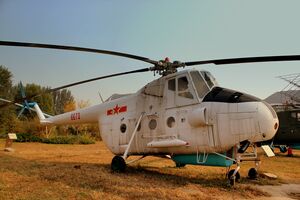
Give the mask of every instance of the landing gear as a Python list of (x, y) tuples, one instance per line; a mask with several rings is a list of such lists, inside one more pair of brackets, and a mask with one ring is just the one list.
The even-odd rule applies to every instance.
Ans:
[[(126, 161), (124, 161), (128, 158), (128, 154), (132, 144), (134, 138), (137, 132), (138, 127), (140, 124), (142, 118), (145, 113), (143, 111), (140, 116), (138, 121), (133, 132), (129, 142), (127, 146), (123, 155), (124, 156), (114, 156), (111, 163), (111, 168), (113, 172), (125, 172), (126, 166)], [(142, 158), (145, 157), (144, 155)]]
[(250, 168), (248, 172), (248, 176), (250, 180), (251, 178), (253, 180), (258, 178), (258, 173), (256, 168)]
[(126, 167), (126, 163), (123, 157), (119, 156), (114, 156), (113, 160), (112, 158), (111, 166), (111, 170), (114, 172), (125, 172)]
[(227, 175), (230, 185), (233, 186), (235, 185), (235, 182), (239, 182), (240, 180), (240, 175), (238, 171), (237, 171), (238, 169), (237, 167), (237, 169), (233, 170), (235, 169), (230, 170), (228, 174)]

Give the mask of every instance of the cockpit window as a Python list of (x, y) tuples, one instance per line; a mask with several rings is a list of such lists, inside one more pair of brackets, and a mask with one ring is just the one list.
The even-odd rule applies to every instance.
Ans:
[(201, 73), (203, 77), (207, 83), (210, 88), (212, 88), (215, 84), (215, 79), (211, 74), (210, 72), (206, 71), (201, 71)]
[(209, 89), (207, 85), (200, 74), (199, 73), (198, 71), (192, 71), (191, 74), (192, 79), (196, 88), (199, 98), (202, 98), (208, 93)]
[(178, 78), (178, 96), (184, 97), (186, 98), (193, 99), (193, 95), (190, 93), (188, 84), (188, 80), (186, 76)]
[(172, 79), (168, 81), (168, 89), (172, 91), (175, 91), (176, 90), (175, 85), (175, 79)]

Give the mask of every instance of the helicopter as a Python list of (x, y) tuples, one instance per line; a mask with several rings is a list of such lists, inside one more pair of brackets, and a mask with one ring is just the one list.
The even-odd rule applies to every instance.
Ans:
[(273, 106), (275, 109), (277, 113), (280, 123), (279, 129), (278, 130), (275, 136), (272, 140), (272, 146), (277, 147), (279, 147), (280, 151), (283, 153), (287, 152), (289, 149), (288, 156), (293, 156), (292, 149), (296, 149), (299, 150), (300, 148), (300, 110), (299, 106), (293, 105), (287, 106), (289, 105), (282, 105), (280, 106)]
[(300, 105), (299, 92), (300, 84), (299, 86), (300, 76), (299, 72), (294, 74), (282, 75), (277, 77), (287, 82), (288, 83), (282, 90), (271, 95), (264, 100), (270, 103), (276, 112), (279, 120), (279, 126), (278, 130), (276, 134), (272, 140), (268, 142), (272, 149), (279, 148), (280, 152), (284, 153), (288, 152), (288, 156), (293, 156), (292, 149), (300, 149)]
[[(275, 111), (269, 104), (254, 96), (241, 92), (221, 87), (211, 73), (207, 71), (191, 69), (178, 70), (178, 68), (207, 64), (224, 65), (229, 64), (282, 61), (295, 61), (300, 60), (300, 55), (271, 56), (234, 58), (186, 62), (175, 61), (171, 62), (169, 58), (157, 61), (144, 57), (120, 52), (72, 46), (8, 41), (0, 41), (1, 46), (29, 47), (88, 52), (112, 55), (141, 61), (151, 64), (150, 67), (107, 75), (81, 81), (50, 89), (45, 92), (53, 92), (65, 88), (97, 80), (134, 73), (153, 72), (161, 76), (152, 81), (133, 94), (114, 94), (103, 103), (85, 108), (49, 117), (44, 115), (37, 103), (33, 105), (41, 124), (49, 126), (69, 124), (92, 123), (98, 123), (102, 139), (110, 151), (115, 155), (111, 162), (111, 170), (117, 172), (124, 172), (127, 165), (147, 156), (166, 156), (173, 160), (179, 168), (187, 164), (211, 166), (219, 166), (228, 168), (226, 173), (231, 186), (240, 179), (239, 169), (242, 161), (255, 161), (255, 168), (250, 168), (248, 175), (256, 178), (260, 160), (257, 153), (257, 148), (261, 142), (270, 140), (275, 134), (279, 126), (278, 118)], [(41, 94), (36, 94), (0, 105), (1, 108), (18, 103), (26, 99), (30, 99)], [(129, 156), (142, 156), (134, 160), (128, 160)], [(236, 163), (237, 168), (230, 170), (230, 167)]]

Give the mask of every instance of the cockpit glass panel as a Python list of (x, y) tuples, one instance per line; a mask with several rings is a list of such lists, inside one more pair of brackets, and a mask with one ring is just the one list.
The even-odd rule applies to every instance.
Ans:
[(186, 76), (178, 78), (178, 96), (184, 97), (187, 98), (192, 99), (194, 98), (190, 91), (189, 90), (189, 85), (188, 80)]
[(193, 71), (190, 73), (195, 86), (198, 94), (199, 98), (202, 98), (208, 93), (209, 89), (207, 85), (200, 74), (199, 73), (198, 71)]
[(215, 84), (215, 79), (211, 74), (210, 72), (206, 71), (201, 71), (201, 73), (203, 77), (207, 83), (210, 88), (212, 88)]
[(178, 89), (179, 93), (180, 91), (184, 91), (184, 90), (188, 89), (188, 82), (187, 77), (184, 76), (184, 77), (179, 78), (178, 81)]
[(176, 90), (175, 85), (175, 79), (172, 79), (168, 81), (168, 89), (172, 91), (175, 91)]

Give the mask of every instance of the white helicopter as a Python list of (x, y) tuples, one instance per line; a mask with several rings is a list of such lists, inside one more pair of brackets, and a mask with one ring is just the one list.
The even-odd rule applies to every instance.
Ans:
[[(119, 95), (115, 94), (101, 104), (50, 117), (45, 117), (38, 105), (33, 104), (42, 125), (50, 125), (72, 124), (83, 123), (98, 123), (102, 138), (107, 146), (115, 155), (111, 163), (112, 171), (124, 172), (127, 164), (137, 160), (129, 161), (128, 157), (132, 155), (138, 155), (142, 158), (149, 155), (167, 156), (173, 160), (177, 166), (183, 166), (187, 164), (228, 167), (227, 174), (230, 184), (234, 185), (236, 180), (240, 179), (239, 171), (241, 161), (255, 161), (256, 167), (250, 169), (248, 175), (253, 178), (257, 176), (257, 171), (259, 164), (256, 148), (262, 141), (270, 140), (276, 133), (279, 123), (276, 113), (270, 105), (256, 97), (240, 92), (220, 87), (213, 76), (208, 71), (199, 71), (192, 69), (177, 71), (177, 68), (196, 65), (209, 64), (217, 64), (215, 65), (257, 62), (287, 61), (300, 60), (300, 55), (253, 57), (224, 59), (188, 62), (170, 62), (168, 58), (160, 61), (155, 61), (148, 58), (118, 52), (80, 47), (6, 41), (0, 41), (0, 45), (9, 46), (29, 47), (92, 52), (119, 56), (142, 61), (152, 64), (151, 67), (99, 77), (66, 85), (48, 90), (47, 92), (51, 92), (68, 87), (106, 78), (134, 73), (152, 71), (162, 76), (149, 83), (133, 94)], [(19, 99), (9, 103), (5, 103), (2, 107), (20, 102), (25, 99)], [(228, 171), (233, 164), (238, 165), (235, 169)], [(36, 94), (26, 98), (28, 99), (41, 94)]]

